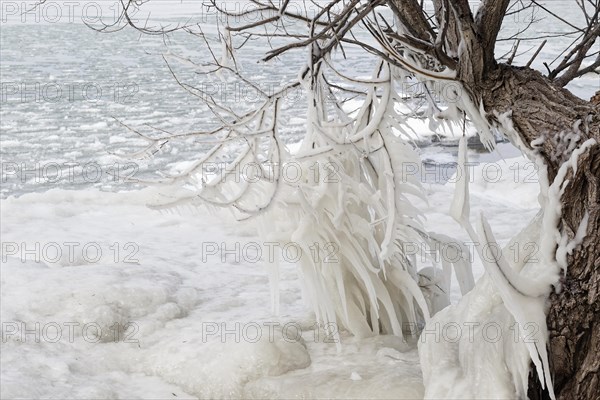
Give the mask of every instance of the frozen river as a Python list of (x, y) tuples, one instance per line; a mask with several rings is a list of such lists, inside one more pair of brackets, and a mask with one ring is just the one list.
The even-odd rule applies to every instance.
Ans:
[[(112, 22), (119, 2), (104, 1), (48, 2), (32, 12), (24, 2), (2, 1), (1, 20), (1, 109), (2, 197), (57, 187), (70, 188), (96, 186), (104, 189), (123, 188), (126, 177), (149, 177), (154, 170), (168, 170), (170, 164), (198, 156), (207, 146), (194, 140), (167, 144), (155, 158), (148, 160), (129, 159), (116, 156), (137, 151), (145, 143), (120, 124), (119, 120), (134, 128), (147, 132), (152, 131), (147, 125), (171, 132), (184, 132), (209, 126), (215, 120), (200, 100), (188, 94), (175, 82), (161, 55), (178, 53), (195, 61), (206, 61), (207, 53), (199, 39), (178, 32), (168, 38), (143, 36), (129, 28), (113, 34), (95, 32), (83, 23)], [(257, 82), (262, 89), (273, 90), (295, 76), (304, 61), (304, 53), (293, 52), (283, 59), (264, 64), (255, 62), (266, 49), (266, 43), (252, 42), (238, 55), (245, 74)], [(150, 14), (149, 26), (199, 22), (209, 38), (216, 38), (216, 15), (197, 1), (153, 1), (135, 15), (142, 22)], [(232, 83), (210, 81), (185, 64), (174, 62), (175, 70), (185, 82), (201, 88), (230, 104), (253, 103), (258, 99), (257, 93)], [(282, 136), (288, 144), (300, 140), (304, 131), (305, 99), (299, 90), (286, 96), (284, 107), (287, 111)], [(350, 50), (344, 69), (365, 76), (370, 74), (371, 64)], [(600, 86), (597, 78), (591, 75), (572, 84), (570, 88), (583, 97), (590, 97)], [(539, 9), (518, 18), (507, 17), (505, 36), (528, 23), (529, 19), (542, 17)], [(546, 45), (534, 65), (550, 60), (558, 47), (567, 44), (569, 39), (558, 37)], [(569, 27), (542, 22), (534, 25), (531, 35), (559, 32)], [(574, 22), (580, 17), (570, 1), (554, 2)], [(499, 42), (498, 54), (503, 54), (513, 43), (509, 41)], [(438, 149), (424, 150), (427, 159), (435, 161)], [(522, 43), (522, 50), (536, 47), (540, 40)], [(243, 3), (233, 2), (226, 7), (243, 9)], [(529, 54), (516, 61), (525, 62)]]

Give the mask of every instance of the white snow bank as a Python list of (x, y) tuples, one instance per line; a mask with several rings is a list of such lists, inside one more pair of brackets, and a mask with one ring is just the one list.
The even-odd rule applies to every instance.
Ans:
[[(195, 214), (160, 214), (144, 206), (154, 198), (153, 190), (110, 194), (91, 189), (78, 191), (55, 190), (2, 200), (2, 307), (2, 398), (244, 398), (285, 397), (292, 394), (325, 397), (347, 394), (359, 398), (420, 398), (423, 392), (416, 349), (391, 336), (361, 341), (342, 333), (343, 351), (338, 354), (335, 343), (324, 343), (325, 331), (316, 329), (303, 304), (295, 266), (281, 262), (281, 318), (271, 316), (269, 285), (263, 262), (250, 262), (230, 256), (222, 260), (220, 254), (203, 258), (203, 243), (226, 243), (227, 248), (259, 241), (253, 225), (233, 222), (224, 213), (201, 210)], [(54, 254), (41, 254), (37, 263), (34, 254), (21, 254), (21, 249), (34, 250), (37, 242), (40, 254), (49, 243), (56, 243), (64, 254), (54, 262)], [(81, 249), (87, 243), (96, 243), (104, 254), (96, 261), (93, 251), (84, 256)], [(132, 250), (124, 248), (124, 243), (135, 243), (134, 263), (124, 259)], [(64, 243), (76, 243), (72, 261)], [(351, 381), (352, 372), (358, 372), (363, 380)], [(117, 258), (111, 248), (116, 242), (120, 251)], [(17, 254), (6, 244), (17, 244)], [(292, 322), (286, 335), (281, 329)], [(298, 326), (303, 337), (294, 335)]]
[[(310, 357), (302, 341), (286, 342), (280, 334), (271, 340), (265, 335), (255, 342), (210, 341), (203, 336), (210, 321), (239, 321), (242, 314), (264, 319), (268, 314), (268, 285), (263, 271), (255, 265), (236, 265), (234, 259), (222, 261), (219, 256), (203, 261), (202, 242), (232, 243), (227, 220), (220, 214), (198, 216), (162, 215), (145, 207), (153, 192), (106, 193), (93, 190), (77, 191), (54, 190), (41, 194), (30, 194), (2, 201), (2, 336), (2, 397), (107, 398), (140, 398), (241, 397), (246, 382), (267, 375), (277, 375), (310, 365)], [(63, 253), (61, 258), (52, 252), (58, 249)], [(96, 257), (95, 249), (100, 249), (103, 257)], [(87, 254), (81, 250), (90, 243)], [(74, 251), (71, 258), (68, 242)]]
[[(451, 399), (506, 399), (523, 398), (513, 388), (523, 386), (519, 376), (527, 375), (530, 361), (526, 347), (516, 345), (521, 338), (515, 336), (517, 325), (506, 309), (500, 297), (488, 276), (484, 276), (457, 306), (451, 306), (438, 313), (428, 323), (420, 338), (419, 349), (424, 382), (426, 389), (425, 398), (434, 399), (442, 398)], [(514, 331), (505, 327), (515, 327)]]

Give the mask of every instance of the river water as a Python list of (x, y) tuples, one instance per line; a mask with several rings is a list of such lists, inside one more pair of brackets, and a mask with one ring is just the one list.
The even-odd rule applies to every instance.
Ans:
[[(166, 53), (182, 55), (196, 61), (205, 60), (208, 54), (200, 39), (183, 33), (176, 33), (165, 39), (159, 36), (142, 36), (131, 28), (109, 34), (91, 30), (84, 22), (110, 21), (118, 7), (118, 2), (104, 1), (48, 2), (38, 10), (29, 12), (25, 2), (3, 1), (0, 19), (1, 141), (2, 173), (1, 197), (57, 188), (75, 188), (93, 186), (108, 190), (127, 188), (133, 184), (122, 182), (128, 176), (149, 177), (156, 171), (167, 170), (180, 161), (191, 160), (207, 149), (207, 145), (196, 139), (167, 144), (155, 157), (143, 160), (123, 158), (117, 155), (136, 152), (146, 143), (119, 122), (146, 132), (184, 132), (213, 126), (215, 120), (201, 100), (188, 94), (177, 84), (161, 55)], [(305, 59), (304, 52), (292, 52), (283, 59), (264, 64), (255, 62), (268, 48), (266, 42), (250, 41), (238, 57), (245, 74), (267, 91), (274, 89), (296, 76)], [(198, 1), (176, 1), (154, 0), (137, 15), (142, 22), (150, 15), (149, 24), (199, 23), (209, 38), (216, 38), (218, 18)], [(177, 74), (186, 82), (202, 88), (227, 103), (243, 107), (255, 104), (259, 99), (255, 92), (236, 84), (208, 80), (194, 69), (182, 62), (173, 64)], [(306, 102), (299, 90), (285, 97), (282, 137), (287, 143), (299, 142), (305, 128)], [(454, 149), (438, 144), (421, 148), (426, 163), (448, 165), (453, 162)], [(348, 48), (343, 70), (368, 77), (373, 65), (360, 54)], [(569, 86), (577, 95), (589, 98), (600, 86), (599, 79), (591, 74)], [(561, 47), (569, 43), (568, 37), (550, 38), (534, 65), (551, 60)], [(574, 23), (583, 18), (572, 1), (553, 1), (551, 5)], [(544, 17), (538, 10), (518, 18), (508, 17), (504, 27), (505, 36), (524, 26), (530, 18)], [(569, 28), (546, 19), (534, 25), (531, 35), (564, 31)], [(515, 155), (515, 150), (506, 147), (490, 159)], [(513, 43), (509, 41), (501, 41), (497, 53), (502, 55)], [(522, 50), (535, 47), (541, 40), (521, 43)], [(518, 57), (515, 62), (524, 63), (531, 54)], [(240, 7), (237, 1), (227, 7)]]

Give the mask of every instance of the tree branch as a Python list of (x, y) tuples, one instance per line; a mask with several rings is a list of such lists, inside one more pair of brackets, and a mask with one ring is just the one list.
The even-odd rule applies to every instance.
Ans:
[(476, 23), (481, 36), (481, 42), (483, 47), (485, 68), (488, 70), (496, 65), (494, 52), (496, 40), (506, 12), (510, 2), (510, 0), (484, 0), (479, 7), (476, 16)]
[(400, 22), (407, 33), (419, 39), (427, 41), (431, 41), (434, 36), (434, 32), (427, 20), (424, 12), (417, 0), (387, 0), (388, 4)]
[[(553, 72), (552, 70), (551, 78), (555, 78), (561, 70), (566, 70), (561, 76), (555, 79), (556, 83), (561, 86), (564, 86), (577, 77), (582, 75), (579, 70), (583, 61), (586, 57), (587, 53), (598, 39), (600, 32), (600, 24), (597, 24), (594, 28), (589, 30), (580, 43), (566, 56), (558, 67)], [(576, 57), (572, 60), (569, 59), (576, 54)]]
[(484, 64), (483, 49), (481, 45), (479, 31), (471, 12), (468, 0), (454, 0), (448, 2), (451, 7), (453, 14), (457, 24), (460, 42), (458, 47), (459, 51), (459, 68), (458, 72), (460, 80), (471, 86), (482, 81), (484, 69)]

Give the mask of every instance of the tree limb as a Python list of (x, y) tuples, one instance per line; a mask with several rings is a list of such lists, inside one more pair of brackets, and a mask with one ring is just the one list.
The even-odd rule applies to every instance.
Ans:
[(484, 0), (479, 7), (475, 18), (478, 29), (481, 35), (481, 39), (484, 55), (484, 61), (487, 70), (496, 64), (494, 53), (496, 40), (506, 12), (510, 2), (510, 0)]
[(407, 33), (419, 39), (427, 41), (431, 41), (434, 36), (434, 32), (427, 20), (420, 4), (415, 0), (388, 0), (388, 4), (398, 19)]

